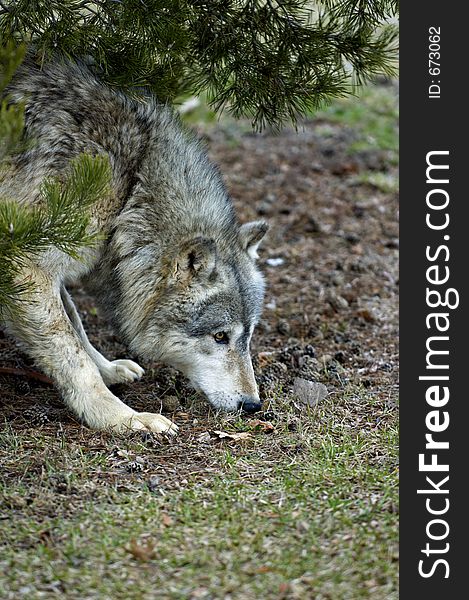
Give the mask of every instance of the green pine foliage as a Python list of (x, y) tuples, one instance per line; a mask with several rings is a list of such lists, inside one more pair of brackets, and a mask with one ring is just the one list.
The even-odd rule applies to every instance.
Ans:
[[(0, 104), (0, 166), (5, 159), (22, 146), (21, 140), (24, 126), (24, 121), (23, 106), (16, 104), (8, 105), (8, 98), (3, 98)], [(11, 41), (0, 50), (0, 99), (2, 97), (4, 89), (12, 77), (15, 71), (23, 59), (25, 50), (23, 46), (16, 47), (15, 43)]]
[[(41, 199), (33, 207), (20, 204), (13, 198), (0, 198), (0, 314), (14, 310), (18, 295), (31, 289), (29, 284), (21, 278), (22, 270), (34, 256), (53, 246), (74, 257), (79, 257), (79, 250), (96, 242), (97, 236), (89, 231), (89, 208), (107, 193), (111, 176), (108, 157), (94, 157), (84, 154), (72, 161), (67, 177), (62, 181), (52, 178), (44, 180), (41, 189)], [(8, 163), (10, 156), (32, 142), (22, 140), (24, 122), (23, 105), (9, 105), (7, 96), (0, 105), (0, 178), (8, 172)], [(0, 48), (0, 92), (5, 88), (24, 55), (24, 49), (16, 47), (11, 43)]]
[(218, 111), (226, 108), (236, 116), (248, 116), (258, 129), (268, 125), (278, 127), (288, 121), (294, 121), (321, 106), (333, 97), (353, 93), (353, 83), (361, 83), (378, 73), (393, 74), (397, 31), (390, 21), (398, 12), (398, 0), (196, 0), (3, 0), (0, 4), (0, 34), (3, 38), (34, 42), (40, 60), (47, 60), (54, 52), (73, 57), (84, 57), (95, 64), (109, 83), (120, 88), (148, 87), (163, 101), (173, 102), (180, 94), (206, 92), (212, 108)]
[(69, 173), (65, 180), (61, 182), (54, 178), (44, 180), (41, 190), (41, 200), (34, 207), (22, 205), (13, 200), (0, 199), (0, 312), (12, 310), (19, 295), (31, 289), (28, 283), (20, 278), (22, 269), (30, 263), (31, 258), (53, 246), (75, 258), (80, 258), (80, 250), (95, 243), (99, 239), (98, 235), (90, 231), (89, 224), (90, 220), (89, 209), (99, 199), (108, 193), (110, 178), (110, 166), (107, 157), (82, 154), (72, 162)]

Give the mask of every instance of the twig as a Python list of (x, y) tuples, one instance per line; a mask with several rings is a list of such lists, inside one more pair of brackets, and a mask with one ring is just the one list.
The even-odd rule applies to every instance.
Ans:
[(53, 381), (48, 377), (36, 371), (27, 369), (22, 369), (10, 367), (0, 367), (0, 375), (13, 375), (25, 377), (39, 381), (46, 384), (53, 385)]

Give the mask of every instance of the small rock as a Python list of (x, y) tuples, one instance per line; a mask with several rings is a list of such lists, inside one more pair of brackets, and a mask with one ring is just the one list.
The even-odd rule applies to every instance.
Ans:
[(207, 431), (206, 431), (202, 433), (197, 437), (197, 441), (200, 443), (205, 443), (210, 442), (211, 438), (210, 433)]
[(345, 362), (346, 358), (346, 356), (344, 352), (343, 351), (339, 351), (335, 353), (334, 358), (335, 360), (341, 364), (342, 364)]
[(157, 475), (154, 475), (150, 476), (147, 482), (147, 484), (149, 491), (153, 492), (157, 490), (160, 486), (160, 479)]
[(345, 278), (343, 272), (339, 272), (335, 271), (337, 272), (333, 272), (330, 276), (331, 283), (336, 286), (341, 286), (344, 284)]
[(313, 217), (309, 216), (307, 219), (305, 225), (304, 223), (304, 228), (305, 232), (312, 233), (316, 233), (321, 232), (321, 228), (319, 224)]
[(325, 354), (320, 357), (320, 361), (324, 367), (328, 366), (329, 365), (334, 361), (334, 357), (330, 354)]
[(344, 234), (344, 239), (348, 242), (354, 245), (354, 244), (358, 244), (358, 243), (360, 240), (360, 235), (359, 237), (356, 233), (350, 232), (348, 232)]
[(315, 326), (310, 326), (307, 333), (307, 337), (313, 339), (320, 340), (324, 339), (324, 335), (322, 331), (318, 328)]
[(272, 329), (270, 325), (267, 321), (263, 320), (261, 320), (258, 324), (256, 329), (262, 333), (266, 334), (270, 333)]
[(280, 257), (276, 257), (274, 258), (270, 258), (266, 259), (266, 263), (268, 266), (275, 267), (282, 265), (285, 261), (286, 260)]
[(283, 375), (284, 373), (288, 372), (288, 365), (282, 362), (277, 361), (272, 364), (272, 368), (274, 372), (278, 373)]
[(327, 396), (327, 389), (325, 385), (307, 380), (302, 378), (295, 378), (293, 385), (293, 394), (297, 397), (299, 401), (308, 406), (314, 407)]
[(272, 193), (269, 193), (264, 197), (264, 201), (271, 203), (275, 202), (277, 199), (277, 198), (276, 194)]
[(310, 527), (310, 523), (304, 520), (299, 520), (301, 521), (297, 521), (296, 526), (297, 531), (300, 533), (306, 533), (309, 531)]
[(349, 304), (346, 299), (331, 290), (329, 290), (326, 296), (327, 302), (331, 305), (334, 310), (338, 311), (348, 308)]
[(283, 335), (287, 335), (290, 331), (290, 326), (288, 322), (284, 320), (280, 320), (278, 323), (277, 328), (278, 332)]
[(362, 308), (356, 311), (357, 316), (363, 319), (367, 322), (371, 323), (376, 321), (376, 319), (374, 315), (371, 310), (364, 308)]
[(359, 218), (363, 218), (366, 212), (365, 207), (357, 204), (352, 207), (352, 210), (355, 217)]
[(260, 202), (257, 207), (257, 214), (262, 216), (264, 215), (268, 215), (271, 211), (271, 204), (267, 202), (263, 201), (265, 202)]

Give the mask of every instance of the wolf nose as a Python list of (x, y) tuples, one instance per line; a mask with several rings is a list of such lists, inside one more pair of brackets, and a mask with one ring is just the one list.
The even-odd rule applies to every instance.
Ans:
[(240, 402), (240, 408), (244, 411), (242, 412), (250, 413), (254, 413), (259, 411), (262, 407), (262, 402), (260, 401), (247, 400)]

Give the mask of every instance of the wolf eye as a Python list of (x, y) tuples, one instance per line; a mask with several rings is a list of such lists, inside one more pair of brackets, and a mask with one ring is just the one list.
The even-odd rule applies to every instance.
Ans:
[(222, 344), (226, 344), (230, 341), (226, 332), (217, 332), (213, 337), (216, 342)]

